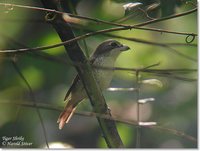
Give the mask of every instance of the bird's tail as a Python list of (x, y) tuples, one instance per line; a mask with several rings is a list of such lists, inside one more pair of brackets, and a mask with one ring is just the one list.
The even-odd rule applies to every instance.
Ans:
[(59, 129), (62, 129), (64, 127), (65, 123), (68, 123), (72, 116), (75, 111), (76, 108), (77, 107), (72, 104), (70, 104), (68, 103), (65, 107), (64, 111), (60, 114), (58, 119), (57, 122), (58, 124), (59, 122)]

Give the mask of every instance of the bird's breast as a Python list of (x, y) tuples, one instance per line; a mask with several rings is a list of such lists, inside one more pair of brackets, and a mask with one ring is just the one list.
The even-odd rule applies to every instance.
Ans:
[[(113, 77), (114, 71), (112, 70), (99, 69), (95, 69), (95, 76), (98, 83), (101, 89), (103, 90), (109, 87), (111, 81)], [(97, 58), (99, 59), (95, 60), (94, 65), (100, 66), (103, 67), (114, 67), (115, 60), (114, 60), (111, 58)]]

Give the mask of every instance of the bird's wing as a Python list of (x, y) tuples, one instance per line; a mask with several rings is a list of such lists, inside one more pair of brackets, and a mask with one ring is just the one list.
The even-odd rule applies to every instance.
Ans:
[(66, 101), (70, 94), (70, 93), (75, 86), (78, 82), (80, 80), (78, 74), (77, 74), (72, 83), (70, 87), (65, 96), (64, 101)]
[[(75, 86), (78, 82), (80, 79), (78, 75), (79, 74), (77, 74), (72, 83), (70, 87), (65, 96), (64, 101), (66, 101), (70, 94), (70, 93)], [(92, 56), (91, 58), (90, 56), (90, 63), (93, 64), (96, 58)]]

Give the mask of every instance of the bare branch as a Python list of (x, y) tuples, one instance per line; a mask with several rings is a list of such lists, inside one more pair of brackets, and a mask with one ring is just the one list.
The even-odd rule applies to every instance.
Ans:
[[(195, 81), (198, 79), (194, 79), (183, 77), (181, 77), (174, 74), (178, 73), (182, 74), (181, 75), (190, 73), (194, 72), (198, 72), (197, 71), (196, 69), (150, 69), (148, 68), (153, 67), (158, 65), (161, 63), (158, 63), (154, 64), (144, 68), (126, 68), (114, 67), (116, 68), (111, 67), (95, 66), (92, 67), (101, 70), (113, 70), (126, 71), (130, 71), (135, 72), (139, 70), (140, 72), (144, 72), (155, 75), (156, 76), (160, 76), (165, 77), (172, 78), (180, 80), (189, 81)], [(71, 63), (66, 61), (66, 60), (53, 56), (50, 55), (43, 52), (37, 53), (39, 52), (28, 52), (28, 55), (38, 58), (38, 57), (49, 61), (53, 61), (57, 63), (60, 63), (64, 65), (79, 66), (83, 64), (75, 63)], [(1, 33), (1, 35), (2, 35), (11, 42), (19, 46), (26, 47), (25, 45)], [(27, 53), (23, 53), (26, 54), (27, 56)]]
[(47, 137), (47, 133), (45, 127), (42, 117), (42, 116), (38, 107), (37, 108), (37, 104), (34, 94), (30, 85), (24, 76), (21, 72), (17, 64), (15, 63), (17, 62), (12, 61), (13, 66), (14, 68), (17, 72), (21, 79), (23, 80), (27, 87), (29, 91), (31, 99), (32, 99), (34, 108), (35, 108), (39, 118), (41, 125), (44, 135), (45, 141), (47, 148), (49, 148)]
[[(113, 120), (117, 122), (119, 122), (133, 126), (137, 126), (138, 125), (136, 121), (133, 121), (122, 119), (121, 118), (119, 115), (115, 115), (112, 117), (109, 116), (105, 114), (101, 114), (93, 112), (80, 111), (76, 111), (75, 114), (81, 116), (95, 117), (99, 117), (105, 119)], [(184, 132), (174, 129), (161, 126), (144, 126), (140, 125), (143, 126), (141, 127), (148, 128), (156, 130), (159, 130), (170, 133), (170, 134), (175, 135), (179, 137), (181, 137), (192, 142), (196, 144), (197, 143), (197, 139), (190, 135), (184, 133)], [(37, 107), (43, 109), (57, 111), (62, 111), (62, 107), (58, 107), (55, 105), (51, 105), (37, 102)], [(0, 101), (0, 104), (7, 104), (18, 105), (28, 107), (35, 108), (34, 104), (30, 102), (22, 102), (5, 101)]]
[[(47, 46), (36, 47), (34, 48), (26, 48), (16, 49), (4, 50), (0, 50), (0, 53), (13, 53), (20, 52), (35, 51), (44, 50), (53, 48), (69, 44), (85, 38), (95, 35), (103, 33), (111, 32), (113, 30), (108, 29), (102, 30), (101, 30), (88, 33), (81, 36), (76, 37), (72, 39), (56, 44)], [(179, 52), (175, 49), (170, 47), (164, 43), (153, 42), (140, 39), (134, 38), (122, 37), (122, 36), (106, 34), (107, 36), (111, 36), (116, 38), (120, 38), (132, 41), (141, 43), (146, 44), (152, 45), (159, 46), (166, 48), (172, 52), (187, 59), (195, 62), (197, 61), (196, 59), (186, 55)]]
[(152, 31), (164, 33), (178, 34), (182, 35), (186, 35), (191, 36), (191, 35), (195, 37), (198, 35), (194, 33), (180, 32), (178, 32), (161, 29), (152, 28), (142, 27), (140, 26), (143, 26), (158, 22), (166, 20), (171, 19), (178, 17), (184, 16), (197, 11), (197, 8), (195, 8), (191, 10), (187, 11), (183, 13), (177, 14), (162, 18), (154, 19), (151, 20), (143, 23), (141, 23), (134, 25), (129, 25), (116, 23), (102, 20), (94, 18), (78, 15), (76, 15), (68, 13), (63, 12), (56, 10), (44, 8), (30, 6), (20, 5), (4, 3), (0, 3), (0, 5), (6, 6), (7, 5), (11, 5), (9, 6), (15, 7), (29, 9), (42, 11), (54, 13), (60, 14), (62, 15), (67, 14), (68, 16), (80, 19), (83, 19), (95, 22), (99, 24), (101, 23), (104, 24), (116, 26), (128, 29), (136, 29)]

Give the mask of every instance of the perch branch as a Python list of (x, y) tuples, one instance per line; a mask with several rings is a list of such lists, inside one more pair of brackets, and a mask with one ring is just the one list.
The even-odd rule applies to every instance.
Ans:
[[(82, 51), (77, 42), (74, 42), (69, 45), (64, 45), (71, 60), (76, 63), (81, 63), (84, 65), (80, 66), (76, 66), (76, 69), (88, 95), (89, 98), (95, 112), (102, 114), (106, 114), (110, 116), (111, 116), (110, 112), (105, 101), (100, 89), (94, 77), (93, 71), (88, 60), (87, 61)], [(97, 117), (100, 126), (103, 133), (103, 135), (108, 146), (108, 147), (113, 148), (120, 148), (124, 147), (120, 137), (117, 131), (117, 129), (114, 121), (104, 119)], [(57, 32), (63, 42), (74, 38), (74, 35), (69, 24), (66, 24), (61, 15), (57, 15), (54, 19), (52, 19), (51, 23)], [(55, 1), (51, 0), (47, 1), (45, 0), (41, 0), (41, 1), (45, 8), (49, 8), (57, 10), (58, 5)]]

